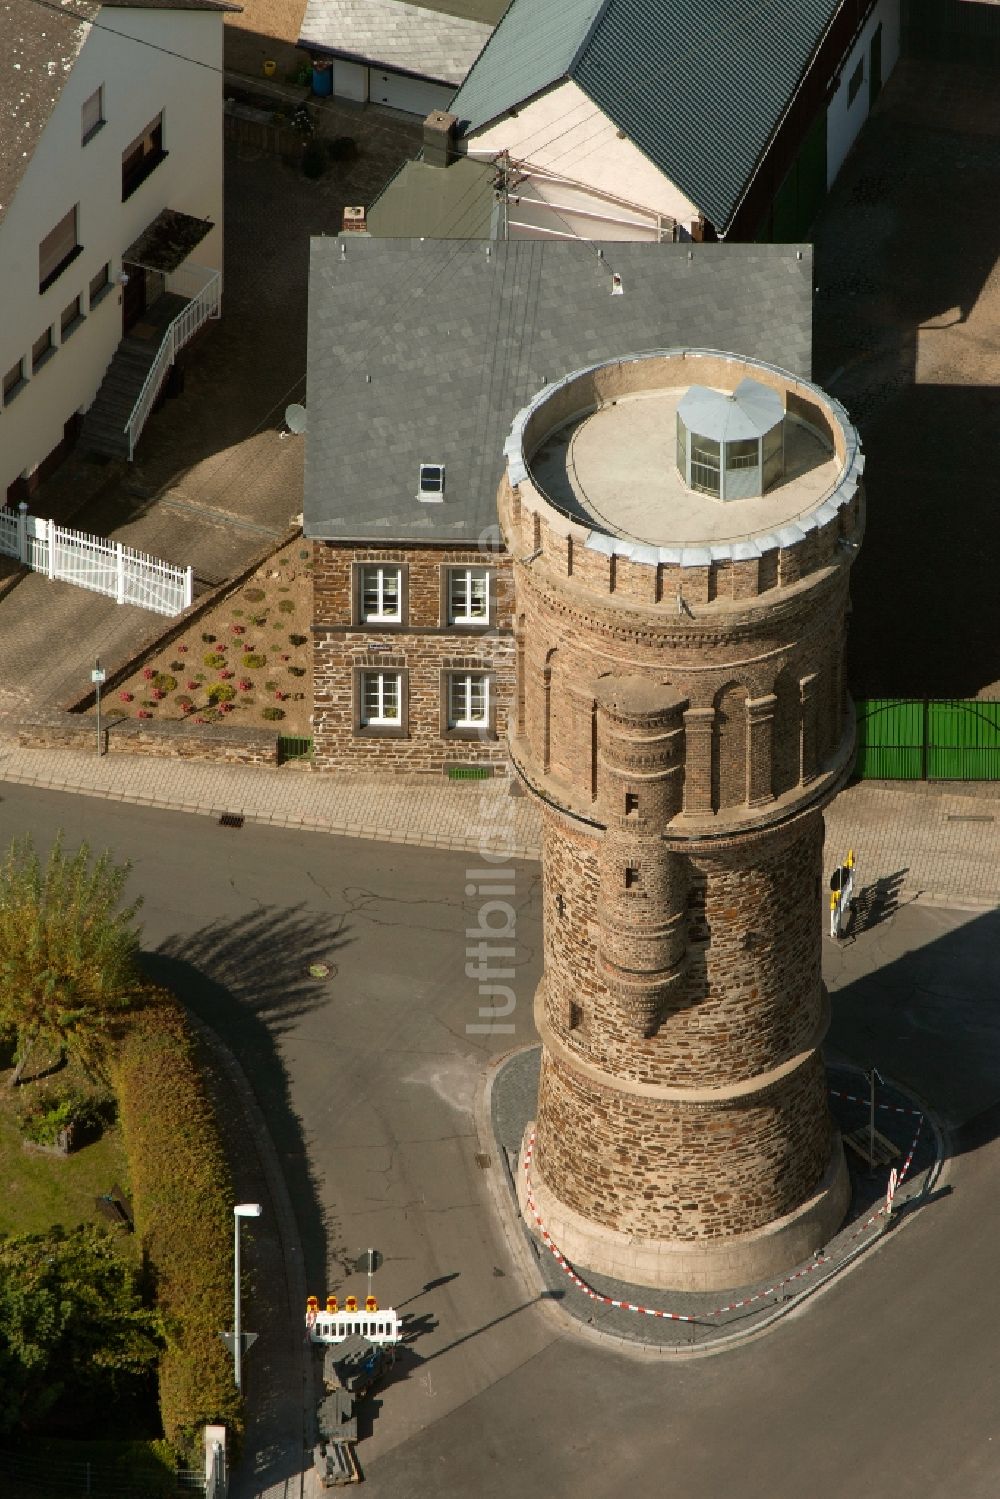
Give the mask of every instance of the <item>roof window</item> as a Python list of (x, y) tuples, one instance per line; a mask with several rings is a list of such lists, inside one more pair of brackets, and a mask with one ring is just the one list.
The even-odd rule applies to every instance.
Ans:
[(445, 465), (436, 463), (421, 463), (419, 470), (419, 484), (418, 499), (423, 502), (442, 502), (445, 485)]

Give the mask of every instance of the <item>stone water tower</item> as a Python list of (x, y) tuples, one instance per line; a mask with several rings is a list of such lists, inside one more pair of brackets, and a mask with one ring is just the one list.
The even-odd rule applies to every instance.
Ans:
[(500, 521), (516, 578), (517, 685), (511, 732), (512, 759), (544, 817), (544, 970), (535, 1001), (543, 1051), (531, 1176), (536, 1207), (557, 1244), (578, 1265), (648, 1286), (705, 1289), (742, 1285), (791, 1266), (823, 1244), (845, 1214), (850, 1191), (840, 1139), (831, 1121), (820, 1049), (829, 1019), (820, 966), (824, 899), (822, 810), (842, 785), (853, 757), (854, 721), (843, 669), (849, 574), (863, 530), (863, 461), (856, 433), (843, 409), (815, 386), (770, 365), (714, 352), (671, 349), (580, 370), (545, 388), (514, 422), (499, 499)]

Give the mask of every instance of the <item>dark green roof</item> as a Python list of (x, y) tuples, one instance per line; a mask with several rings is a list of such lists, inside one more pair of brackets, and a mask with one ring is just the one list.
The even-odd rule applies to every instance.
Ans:
[(844, 0), (766, 0), (749, 7), (745, 0), (514, 0), (451, 104), (466, 133), (473, 133), (563, 79), (571, 78), (625, 135), (723, 231), (731, 220), (747, 185), (830, 24)]
[(406, 162), (368, 211), (367, 226), (370, 235), (381, 238), (487, 239), (494, 237), (492, 231), (496, 202), (494, 191), (496, 170), (492, 164), (462, 157), (443, 168), (417, 160)]

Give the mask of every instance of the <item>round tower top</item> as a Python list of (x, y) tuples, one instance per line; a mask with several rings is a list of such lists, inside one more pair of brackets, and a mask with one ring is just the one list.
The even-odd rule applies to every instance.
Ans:
[(675, 349), (648, 352), (587, 367), (546, 386), (517, 416), (506, 448), (509, 478), (529, 510), (547, 510), (587, 533), (587, 546), (642, 563), (699, 566), (792, 546), (834, 519), (856, 496), (864, 462), (855, 428), (841, 405), (812, 383), (765, 362), (709, 350)]

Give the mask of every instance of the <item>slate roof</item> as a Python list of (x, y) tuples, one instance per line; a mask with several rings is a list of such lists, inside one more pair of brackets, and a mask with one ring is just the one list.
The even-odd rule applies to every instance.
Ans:
[[(0, 218), (2, 222), (75, 62), (103, 6), (96, 0), (64, 0), (54, 10), (30, 0), (0, 0)], [(217, 0), (119, 0), (106, 0), (105, 8), (231, 10), (240, 8)]]
[(738, 0), (514, 0), (450, 107), (470, 134), (563, 79), (571, 78), (621, 131), (723, 231), (728, 224), (826, 30), (846, 0)]
[[(811, 364), (811, 246), (608, 243), (601, 259), (594, 244), (525, 240), (494, 244), (345, 236), (311, 241), (304, 532), (314, 538), (395, 543), (474, 543), (496, 520), (496, 492), (503, 465), (503, 447), (515, 415), (546, 383), (598, 360), (670, 346), (710, 347), (768, 360), (808, 378)], [(420, 463), (446, 464), (445, 502), (430, 505), (416, 500)], [(611, 296), (612, 271), (620, 273), (625, 294)]]
[(505, 0), (454, 0), (457, 13), (434, 3), (410, 3), (406, 0), (308, 0), (299, 35), (299, 45), (311, 50), (379, 66), (401, 73), (459, 86), (487, 42), (504, 8)]
[(494, 164), (460, 156), (444, 169), (416, 159), (406, 162), (386, 186), (367, 212), (368, 232), (377, 237), (460, 239), (487, 239), (493, 237), (497, 202), (494, 190), (497, 174)]

